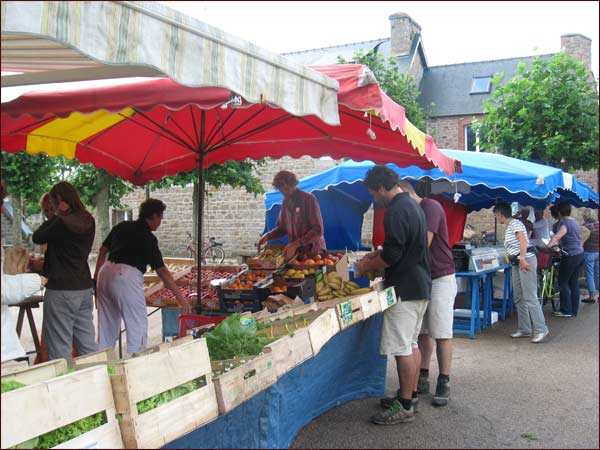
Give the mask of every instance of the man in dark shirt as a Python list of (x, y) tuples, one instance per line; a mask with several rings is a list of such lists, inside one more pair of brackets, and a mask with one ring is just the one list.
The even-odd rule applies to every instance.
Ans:
[(164, 264), (157, 239), (152, 233), (160, 226), (166, 205), (162, 201), (155, 199), (148, 199), (140, 205), (139, 220), (121, 222), (112, 229), (100, 248), (95, 273), (97, 284), (96, 292), (98, 307), (99, 349), (114, 348), (120, 332), (121, 317), (124, 321), (127, 335), (127, 350), (130, 354), (142, 351), (146, 348), (148, 323), (143, 285), (143, 275), (149, 265), (172, 292), (179, 303), (184, 313), (189, 313), (191, 309), (188, 299), (182, 297), (169, 270)]
[(369, 170), (364, 182), (375, 201), (387, 208), (384, 218), (385, 239), (383, 245), (383, 250), (369, 253), (356, 266), (357, 273), (364, 273), (385, 269), (385, 282), (387, 286), (394, 286), (399, 302), (384, 312), (381, 345), (381, 353), (395, 356), (400, 384), (400, 394), (387, 409), (371, 417), (372, 422), (383, 425), (390, 425), (413, 421), (417, 395), (416, 390), (421, 359), (417, 340), (431, 292), (431, 284), (427, 238), (427, 230), (424, 212), (414, 200), (398, 186), (399, 178), (395, 172), (387, 167), (378, 165)]
[(435, 393), (432, 399), (433, 406), (444, 406), (448, 404), (450, 391), (449, 384), (449, 379), (452, 357), (453, 320), (454, 312), (454, 303), (457, 292), (454, 261), (449, 243), (447, 223), (443, 207), (436, 200), (429, 198), (421, 198), (415, 191), (411, 184), (404, 180), (400, 182), (400, 187), (412, 197), (421, 207), (425, 214), (427, 225), (427, 236), (429, 249), (432, 284), (431, 300), (424, 318), (418, 343), (422, 358), (418, 387), (418, 393), (429, 394), (429, 368), (433, 347), (433, 340), (435, 340), (439, 372)]

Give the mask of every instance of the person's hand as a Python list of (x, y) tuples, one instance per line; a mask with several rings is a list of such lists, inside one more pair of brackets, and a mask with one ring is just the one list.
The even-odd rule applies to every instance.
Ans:
[(289, 261), (290, 260), (295, 256), (297, 251), (300, 246), (297, 242), (290, 242), (285, 246), (283, 251), (284, 255), (285, 261)]
[(267, 234), (265, 234), (258, 240), (257, 245), (257, 250), (259, 254), (261, 251), (262, 246), (266, 243), (267, 239)]
[(46, 277), (42, 276), (40, 276), (41, 282), (41, 288), (42, 288), (46, 286), (47, 282), (48, 281)]
[(532, 271), (532, 267), (530, 264), (529, 265), (525, 259), (519, 259), (519, 269), (526, 272), (530, 272)]
[(190, 314), (191, 312), (191, 304), (189, 300), (189, 298), (183, 298), (179, 301), (180, 305), (180, 308), (183, 314)]

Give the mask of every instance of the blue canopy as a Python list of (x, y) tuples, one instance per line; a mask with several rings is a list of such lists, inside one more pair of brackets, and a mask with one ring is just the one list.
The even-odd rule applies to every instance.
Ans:
[[(451, 199), (460, 194), (458, 202), (466, 206), (469, 212), (493, 206), (498, 199), (542, 209), (547, 205), (564, 199), (577, 207), (598, 208), (598, 194), (585, 184), (559, 169), (497, 154), (448, 150), (441, 150), (448, 156), (461, 161), (463, 172), (448, 176), (438, 169), (425, 170), (414, 166), (403, 168), (388, 164), (401, 178), (415, 181), (424, 178), (432, 179), (431, 193), (443, 195)], [(313, 193), (318, 199), (323, 217), (327, 247), (333, 249), (360, 249), (363, 217), (373, 200), (362, 182), (367, 172), (375, 164), (368, 161), (358, 162), (348, 161), (323, 172), (300, 179), (298, 187), (302, 190)], [(266, 215), (265, 232), (275, 226), (283, 198), (279, 191), (272, 191), (265, 195)]]

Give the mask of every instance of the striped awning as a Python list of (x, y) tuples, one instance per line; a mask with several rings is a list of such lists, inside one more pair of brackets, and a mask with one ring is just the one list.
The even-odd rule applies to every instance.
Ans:
[(1, 1), (1, 71), (6, 72), (25, 72), (21, 75), (2, 76), (2, 87), (8, 86), (131, 76), (167, 76), (182, 85), (193, 87), (223, 87), (236, 93), (250, 103), (264, 103), (276, 106), (295, 116), (315, 115), (327, 124), (339, 125), (339, 118), (336, 91), (338, 87), (337, 81), (277, 54), (271, 53), (252, 44), (156, 2), (103, 1)]

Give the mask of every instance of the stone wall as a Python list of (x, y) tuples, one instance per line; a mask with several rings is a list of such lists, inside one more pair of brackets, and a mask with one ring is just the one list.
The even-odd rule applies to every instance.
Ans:
[[(264, 195), (253, 196), (242, 189), (223, 188), (218, 191), (209, 187), (209, 197), (205, 203), (204, 228), (205, 239), (213, 236), (223, 243), (226, 255), (233, 257), (256, 250), (256, 243), (263, 233), (265, 221)], [(150, 195), (165, 202), (167, 206), (161, 226), (156, 233), (162, 253), (167, 256), (177, 246), (188, 242), (187, 233), (192, 233), (193, 225), (192, 186), (184, 188), (171, 188), (167, 190), (152, 191)], [(291, 170), (300, 178), (323, 171), (335, 165), (337, 161), (330, 159), (314, 159), (307, 157), (297, 159), (287, 158), (272, 160), (263, 166), (258, 167), (257, 171), (262, 181), (265, 192), (273, 189), (271, 185), (274, 175), (280, 170)], [(139, 189), (124, 198), (123, 203), (129, 205), (132, 209), (136, 218), (138, 206), (145, 198), (144, 189)]]

